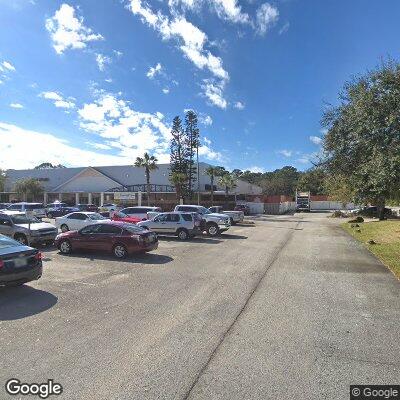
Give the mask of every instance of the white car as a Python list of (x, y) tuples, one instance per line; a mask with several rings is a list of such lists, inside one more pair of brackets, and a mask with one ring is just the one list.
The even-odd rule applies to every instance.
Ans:
[[(160, 213), (162, 212), (162, 209), (159, 207), (145, 206), (136, 206), (134, 207), (130, 207), (124, 208), (120, 211), (125, 214), (129, 216), (138, 218), (142, 220), (146, 220), (149, 219), (148, 212), (155, 213), (153, 212)], [(151, 217), (154, 217), (154, 214), (151, 214)]]
[(41, 203), (33, 203), (22, 202), (18, 203), (14, 203), (10, 205), (7, 209), (7, 211), (16, 211), (25, 213), (27, 212), (31, 212), (34, 217), (41, 218), (46, 217), (46, 211), (44, 205)]
[(116, 204), (112, 203), (105, 203), (107, 204), (103, 204), (100, 208), (110, 212), (115, 211), (119, 208), (118, 207)]
[(84, 227), (90, 225), (102, 222), (108, 221), (110, 220), (95, 212), (74, 212), (64, 216), (55, 218), (55, 224), (57, 228), (61, 229), (62, 232), (66, 232), (72, 230), (79, 230)]

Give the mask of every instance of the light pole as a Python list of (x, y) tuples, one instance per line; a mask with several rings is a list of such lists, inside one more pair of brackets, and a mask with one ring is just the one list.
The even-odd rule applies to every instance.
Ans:
[(197, 197), (197, 202), (199, 206), (200, 204), (200, 178), (199, 163), (199, 159), (198, 155), (199, 149), (199, 143), (197, 143), (196, 153), (197, 161), (197, 180), (198, 184)]

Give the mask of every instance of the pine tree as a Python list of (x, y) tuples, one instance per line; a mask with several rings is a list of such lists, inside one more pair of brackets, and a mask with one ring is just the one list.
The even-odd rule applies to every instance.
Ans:
[(188, 194), (191, 198), (193, 195), (194, 182), (197, 180), (196, 176), (197, 168), (195, 164), (195, 156), (197, 153), (200, 145), (199, 136), (198, 119), (196, 113), (191, 110), (187, 110), (185, 117), (185, 135), (187, 150), (188, 169), (187, 173), (188, 179)]
[[(185, 196), (187, 193), (187, 179), (181, 179), (183, 174), (186, 178), (188, 174), (188, 151), (186, 139), (183, 129), (181, 120), (179, 116), (176, 116), (173, 121), (171, 133), (172, 137), (170, 145), (170, 179), (174, 184), (176, 188), (177, 193), (181, 196)], [(176, 175), (180, 177), (180, 179), (175, 179)]]

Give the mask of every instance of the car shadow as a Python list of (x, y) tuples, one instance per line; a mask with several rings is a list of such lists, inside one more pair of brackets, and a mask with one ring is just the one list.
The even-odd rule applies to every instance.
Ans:
[(77, 252), (66, 255), (59, 253), (61, 256), (71, 258), (86, 258), (92, 261), (102, 261), (119, 262), (130, 263), (153, 264), (165, 264), (174, 261), (172, 257), (164, 255), (151, 253), (137, 253), (129, 256), (123, 259), (119, 259), (110, 255), (105, 253), (101, 254), (96, 253), (96, 254), (85, 251)]
[(16, 287), (0, 287), (0, 321), (8, 321), (20, 319), (35, 315), (47, 310), (54, 306), (58, 300), (56, 296), (48, 292), (34, 288), (28, 285), (24, 285)]
[(221, 240), (207, 237), (197, 236), (186, 241), (183, 241), (178, 238), (174, 236), (158, 236), (159, 241), (172, 242), (180, 242), (193, 243), (197, 243), (216, 244), (221, 243)]
[(248, 239), (248, 237), (247, 236), (239, 235), (232, 234), (222, 233), (220, 237), (224, 239)]

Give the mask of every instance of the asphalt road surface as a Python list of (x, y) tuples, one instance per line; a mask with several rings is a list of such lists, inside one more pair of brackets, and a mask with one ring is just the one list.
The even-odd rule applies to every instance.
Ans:
[(43, 382), (50, 378), (63, 385), (64, 391), (59, 398), (80, 399), (349, 399), (349, 384), (400, 384), (400, 284), (386, 268), (338, 227), (336, 220), (328, 219), (325, 214), (297, 214), (293, 216), (263, 216), (255, 219), (255, 226), (235, 226), (217, 239), (201, 238), (182, 243), (174, 238), (161, 239), (159, 249), (153, 253), (118, 262), (106, 255), (84, 254), (63, 256), (53, 249), (45, 251), (44, 275), (41, 280), (18, 288), (0, 289), (0, 399), (15, 398), (5, 394), (4, 383), (13, 377), (25, 382)]

